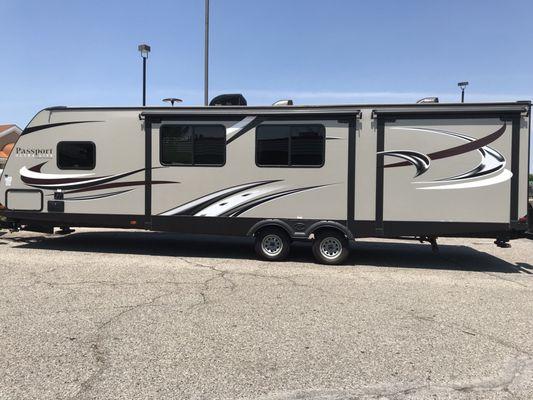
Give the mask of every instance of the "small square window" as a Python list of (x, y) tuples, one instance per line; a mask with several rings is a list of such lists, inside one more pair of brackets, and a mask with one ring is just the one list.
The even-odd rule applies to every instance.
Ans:
[(220, 125), (163, 125), (160, 129), (160, 161), (162, 165), (187, 165), (210, 166), (221, 166), (225, 164), (226, 150), (226, 130), (224, 126)]
[(96, 158), (96, 145), (92, 142), (63, 141), (58, 143), (57, 148), (57, 164), (59, 169), (76, 170), (91, 170), (95, 168)]
[(260, 125), (256, 131), (256, 165), (265, 167), (273, 166), (284, 167), (320, 167), (324, 164), (325, 142), (325, 128), (321, 125), (272, 125)]

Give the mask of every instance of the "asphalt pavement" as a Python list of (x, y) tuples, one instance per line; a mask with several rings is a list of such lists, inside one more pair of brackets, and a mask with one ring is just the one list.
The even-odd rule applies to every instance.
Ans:
[(511, 249), (501, 249), (485, 239), (441, 239), (439, 254), (432, 253), (430, 245), (404, 241), (362, 240), (356, 243), (346, 266), (329, 267), (315, 264), (308, 245), (296, 245), (288, 262), (273, 263), (256, 260), (250, 240), (125, 231), (81, 229), (68, 237), (19, 232), (0, 235), (0, 399), (258, 399), (262, 400), (419, 399), (533, 399), (533, 241), (515, 240)]

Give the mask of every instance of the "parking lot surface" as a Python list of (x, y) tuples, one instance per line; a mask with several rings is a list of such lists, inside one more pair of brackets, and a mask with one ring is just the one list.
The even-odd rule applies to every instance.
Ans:
[(0, 399), (259, 399), (263, 400), (302, 399), (533, 399), (533, 241), (517, 240), (511, 249), (497, 249), (489, 239), (441, 239), (439, 254), (432, 253), (431, 246), (415, 242), (363, 240), (356, 244), (346, 266), (331, 267), (314, 264), (308, 244), (294, 247), (288, 262), (272, 263), (256, 260), (249, 240), (187, 236), (144, 232), (82, 229), (67, 237), (28, 233), (8, 233), (0, 237)]

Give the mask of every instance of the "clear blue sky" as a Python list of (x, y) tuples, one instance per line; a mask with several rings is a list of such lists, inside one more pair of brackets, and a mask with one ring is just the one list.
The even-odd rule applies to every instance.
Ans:
[[(466, 101), (489, 101), (533, 99), (533, 31), (531, 27), (533, 0), (452, 0), (442, 1), (402, 0), (359, 1), (353, 0), (211, 0), (211, 96), (224, 92), (242, 92), (251, 104), (269, 104), (280, 98), (293, 98), (297, 103), (412, 102), (424, 96), (437, 95), (443, 101), (456, 101), (460, 95), (456, 83), (461, 80), (470, 80)], [(3, 17), (0, 39), (0, 123), (14, 122), (23, 127), (39, 109), (53, 105), (136, 105), (140, 103), (141, 60), (136, 46), (143, 41), (153, 46), (149, 61), (148, 105), (160, 105), (162, 97), (182, 97), (187, 105), (201, 104), (203, 97), (203, 0), (157, 0), (147, 1), (89, 0), (0, 0), (0, 13)]]

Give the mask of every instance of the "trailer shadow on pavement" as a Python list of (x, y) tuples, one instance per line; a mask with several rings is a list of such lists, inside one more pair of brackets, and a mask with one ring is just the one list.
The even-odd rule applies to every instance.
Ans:
[[(257, 258), (253, 250), (253, 240), (249, 238), (208, 236), (204, 235), (186, 235), (166, 233), (131, 231), (92, 231), (75, 233), (67, 236), (33, 235), (1, 239), (19, 243), (18, 248), (32, 249), (121, 254), (132, 254), (177, 257), (202, 257), (232, 259), (248, 259), (253, 260)], [(533, 266), (526, 262), (511, 263), (495, 256), (464, 245), (440, 244), (438, 253), (433, 253), (430, 245), (414, 242), (379, 240), (362, 240), (352, 246), (352, 251), (344, 267), (366, 266), (404, 268), (437, 269), (489, 272), (533, 274)], [(294, 243), (288, 262), (315, 263), (309, 243)], [(483, 242), (487, 245), (491, 242)]]

